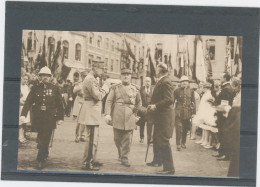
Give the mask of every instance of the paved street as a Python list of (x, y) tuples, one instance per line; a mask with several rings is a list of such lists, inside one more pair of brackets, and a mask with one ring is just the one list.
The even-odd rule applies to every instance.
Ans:
[[(114, 144), (113, 137), (113, 128), (103, 123), (100, 128), (98, 156), (98, 160), (104, 164), (99, 173), (120, 173), (143, 174), (156, 174), (156, 172), (161, 171), (162, 167), (159, 168), (149, 167), (144, 163), (147, 145), (139, 143), (139, 129), (134, 131), (133, 140), (130, 155), (130, 160), (132, 164), (130, 168), (123, 167), (118, 160), (117, 150)], [(203, 147), (194, 143), (194, 140), (187, 140), (187, 149), (180, 152), (176, 151), (175, 136), (171, 141), (176, 175), (195, 176), (226, 176), (229, 164), (227, 161), (217, 161), (212, 155), (216, 153), (215, 151), (203, 148)], [(56, 129), (53, 144), (47, 164), (43, 171), (55, 171), (78, 172), (87, 172), (81, 169), (81, 161), (85, 144), (84, 142), (78, 143), (74, 143), (75, 135), (74, 137), (76, 123), (70, 118), (66, 118), (64, 123)], [(36, 147), (36, 133), (30, 133), (31, 140), (27, 143), (19, 146), (18, 157), (18, 170), (35, 170), (37, 150)], [(150, 162), (152, 159), (152, 147), (150, 147), (147, 161)]]

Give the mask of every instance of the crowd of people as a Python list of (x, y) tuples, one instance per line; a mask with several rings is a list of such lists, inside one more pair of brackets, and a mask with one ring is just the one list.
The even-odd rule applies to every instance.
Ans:
[[(232, 77), (226, 72), (219, 78), (211, 78), (206, 82), (193, 82), (186, 76), (182, 76), (180, 80), (170, 74), (166, 65), (160, 62), (156, 68), (157, 80), (156, 85), (151, 85), (151, 77), (146, 77), (142, 86), (140, 87), (131, 83), (131, 69), (121, 69), (121, 83), (112, 85), (105, 81), (101, 85), (98, 79), (103, 72), (98, 63), (94, 63), (91, 72), (74, 73), (73, 82), (68, 80), (65, 82), (52, 77), (50, 70), (46, 67), (42, 68), (38, 75), (31, 73), (23, 73), (21, 81), (20, 107), (19, 140), (21, 144), (26, 143), (26, 133), (28, 129), (28, 124), (32, 123), (29, 130), (38, 132), (38, 153), (39, 169), (43, 168), (48, 156), (48, 147), (53, 138), (52, 132), (56, 127), (56, 121), (61, 124), (65, 116), (70, 117), (76, 122), (75, 137), (75, 142), (85, 142), (85, 149), (83, 154), (82, 169), (97, 171), (104, 164), (97, 160), (98, 141), (102, 115), (103, 115), (107, 124), (113, 126), (114, 141), (118, 151), (118, 159), (126, 168), (131, 166), (128, 156), (130, 152), (133, 132), (137, 125), (140, 131), (140, 143), (144, 143), (145, 133), (148, 146), (153, 143), (153, 160), (146, 166), (157, 167), (163, 166), (163, 171), (159, 174), (174, 174), (175, 172), (170, 141), (175, 130), (176, 136), (176, 147), (177, 151), (188, 148), (186, 144), (187, 134), (190, 140), (206, 149), (214, 149), (219, 153), (214, 155), (219, 160), (231, 160), (228, 176), (238, 176), (239, 156), (240, 111), (241, 103), (241, 78)], [(46, 123), (51, 124), (46, 132)], [(143, 133), (146, 125), (147, 132)], [(43, 119), (44, 114), (46, 119)]]

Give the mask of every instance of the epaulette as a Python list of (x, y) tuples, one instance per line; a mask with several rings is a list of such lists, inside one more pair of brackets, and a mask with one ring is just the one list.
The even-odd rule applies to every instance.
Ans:
[(118, 86), (122, 84), (120, 83), (118, 83), (113, 85), (112, 84), (111, 89), (114, 89)]
[(133, 84), (134, 88), (135, 86), (138, 91), (140, 90), (140, 86), (139, 86), (135, 84), (131, 83), (132, 86)]

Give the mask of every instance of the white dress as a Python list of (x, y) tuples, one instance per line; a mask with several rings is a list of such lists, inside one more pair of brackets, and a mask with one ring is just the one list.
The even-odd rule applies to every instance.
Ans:
[(213, 132), (218, 132), (218, 130), (216, 127), (216, 123), (217, 117), (215, 116), (216, 112), (215, 108), (212, 105), (208, 100), (214, 100), (214, 98), (211, 94), (211, 92), (212, 91), (208, 90), (203, 95), (200, 102), (197, 113), (196, 114), (192, 120), (193, 124), (203, 129), (212, 131)]
[[(20, 101), (22, 101), (24, 103), (30, 91), (30, 90), (29, 86), (25, 85), (21, 85), (21, 94)], [(24, 121), (24, 123), (29, 123), (30, 121), (30, 113), (29, 111)], [(20, 110), (19, 112), (20, 114), (23, 108), (23, 104), (20, 104)], [(23, 124), (19, 122), (19, 125)]]

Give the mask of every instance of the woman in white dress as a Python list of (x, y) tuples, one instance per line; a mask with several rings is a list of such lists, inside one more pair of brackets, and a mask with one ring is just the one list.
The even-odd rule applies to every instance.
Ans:
[(201, 99), (197, 114), (194, 117), (192, 121), (193, 121), (193, 124), (201, 128), (202, 128), (202, 137), (200, 141), (195, 142), (195, 143), (200, 144), (206, 148), (212, 148), (211, 141), (212, 138), (210, 134), (210, 131), (213, 131), (216, 125), (216, 117), (215, 115), (216, 111), (214, 107), (213, 108), (214, 97), (212, 96), (210, 88), (211, 88), (211, 84), (210, 83), (206, 83), (203, 85), (204, 93)]
[[(21, 85), (20, 100), (20, 112), (21, 112), (26, 99), (30, 91), (29, 85), (28, 87), (29, 76), (28, 74), (24, 74), (22, 77), (21, 81)], [(30, 121), (30, 114), (29, 112), (26, 118), (23, 123), (19, 122), (19, 143), (26, 143), (27, 141), (25, 137), (25, 131), (27, 123), (31, 122)]]

